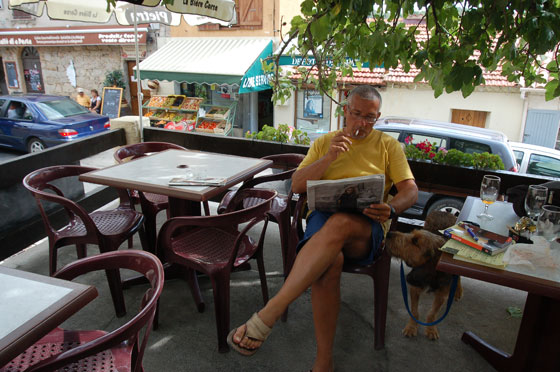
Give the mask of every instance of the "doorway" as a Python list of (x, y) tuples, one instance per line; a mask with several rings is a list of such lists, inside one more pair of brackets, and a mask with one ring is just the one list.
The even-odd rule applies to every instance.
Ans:
[[(127, 61), (128, 81), (128, 85), (130, 89), (130, 95), (131, 99), (130, 106), (132, 111), (132, 115), (138, 115), (138, 90), (136, 78), (134, 72), (134, 68), (136, 65), (136, 61)], [(143, 98), (142, 103), (143, 104), (148, 101), (151, 97), (150, 90), (142, 89)]]
[(543, 146), (553, 149), (557, 147), (560, 119), (560, 111), (552, 110), (528, 110), (523, 137), (523, 142), (525, 143)]
[(45, 92), (44, 88), (41, 65), (39, 53), (36, 48), (32, 47), (25, 47), (22, 51), (21, 56), (24, 74), (24, 78), (27, 92), (30, 93), (43, 93)]
[(272, 101), (272, 88), (267, 90), (259, 91), (258, 94), (258, 130), (262, 130), (263, 125), (274, 126), (273, 117), (273, 111), (274, 109)]

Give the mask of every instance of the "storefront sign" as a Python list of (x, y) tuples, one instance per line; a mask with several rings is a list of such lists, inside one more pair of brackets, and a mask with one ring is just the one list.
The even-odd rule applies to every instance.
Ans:
[(259, 91), (271, 89), (269, 82), (269, 74), (264, 73), (261, 62), (272, 55), (272, 42), (270, 42), (263, 50), (257, 59), (247, 71), (243, 77), (240, 86), (239, 93), (246, 93)]
[[(159, 23), (168, 25), (179, 26), (181, 19), (181, 15), (177, 13), (172, 13), (164, 7), (159, 6), (154, 8), (148, 7), (137, 7), (136, 12), (136, 20), (137, 24), (150, 23)], [(115, 10), (119, 24), (126, 25), (134, 25), (134, 4), (120, 4)]]
[[(303, 66), (308, 67), (315, 66), (316, 62), (314, 57), (309, 57), (305, 58), (302, 56), (294, 56), (294, 57), (286, 55), (281, 55), (279, 61), (280, 66)], [(356, 63), (352, 58), (347, 58), (347, 62), (351, 62), (353, 67), (357, 67)], [(369, 68), (369, 64), (370, 63), (366, 62), (362, 64), (362, 68)], [(332, 60), (327, 60), (326, 64), (328, 67), (332, 67)], [(383, 68), (383, 66), (375, 66), (377, 67)]]
[[(135, 38), (134, 31), (127, 28), (127, 30), (113, 29), (88, 30), (88, 32), (79, 32), (71, 30), (33, 31), (14, 31), (0, 30), (0, 46), (49, 46), (104, 45), (134, 45)], [(147, 31), (138, 31), (138, 42), (141, 44), (146, 44)]]
[[(121, 49), (121, 54), (122, 58), (136, 58), (136, 53), (135, 48), (132, 44), (132, 46), (122, 46)], [(146, 47), (145, 45), (141, 45), (140, 47), (139, 45), (139, 57), (141, 58), (145, 58), (147, 53)]]

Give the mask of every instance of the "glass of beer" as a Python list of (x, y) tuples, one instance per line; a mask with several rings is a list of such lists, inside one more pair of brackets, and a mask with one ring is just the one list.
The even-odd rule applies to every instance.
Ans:
[(482, 181), (480, 191), (480, 197), (485, 206), (484, 210), (481, 214), (477, 215), (478, 218), (486, 220), (492, 220), (494, 217), (488, 213), (488, 206), (496, 201), (499, 194), (500, 184), (501, 179), (497, 176), (491, 175), (485, 175)]

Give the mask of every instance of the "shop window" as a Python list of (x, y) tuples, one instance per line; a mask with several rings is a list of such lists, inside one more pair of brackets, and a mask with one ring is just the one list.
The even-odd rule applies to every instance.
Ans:
[(21, 56), (24, 73), (25, 84), (28, 93), (43, 93), (45, 92), (44, 88), (40, 58), (39, 54), (36, 48), (30, 47), (25, 47), (22, 51)]
[(198, 26), (200, 31), (245, 29), (261, 29), (263, 21), (263, 0), (235, 0), (235, 14), (230, 26), (222, 26), (216, 23), (209, 23)]
[(317, 90), (298, 90), (297, 95), (296, 122), (296, 128), (308, 133), (319, 134), (330, 132), (331, 100), (326, 98)]
[(488, 112), (482, 111), (470, 110), (452, 109), (452, 115), (451, 122), (466, 125), (484, 128), (486, 127), (486, 123)]

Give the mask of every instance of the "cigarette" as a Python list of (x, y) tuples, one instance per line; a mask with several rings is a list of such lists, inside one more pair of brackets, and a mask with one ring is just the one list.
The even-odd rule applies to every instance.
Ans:
[(354, 137), (358, 136), (359, 132), (359, 128), (357, 129), (356, 129), (354, 133)]

